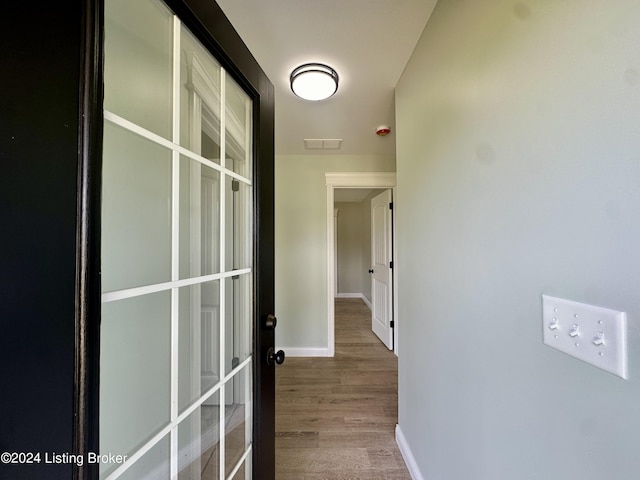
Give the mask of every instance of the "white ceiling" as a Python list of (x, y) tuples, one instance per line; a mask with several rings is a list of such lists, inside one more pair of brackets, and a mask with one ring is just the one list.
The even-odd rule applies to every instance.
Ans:
[[(395, 154), (394, 88), (423, 30), (437, 0), (216, 0), (276, 88), (276, 154)], [(338, 92), (330, 99), (318, 102), (305, 101), (292, 94), (289, 84), (289, 75), (296, 66), (309, 62), (325, 63), (336, 69), (340, 78)], [(342, 149), (325, 151), (305, 150), (303, 140), (320, 138), (344, 139)], [(385, 137), (376, 137), (375, 128), (384, 124), (390, 125), (392, 133)]]

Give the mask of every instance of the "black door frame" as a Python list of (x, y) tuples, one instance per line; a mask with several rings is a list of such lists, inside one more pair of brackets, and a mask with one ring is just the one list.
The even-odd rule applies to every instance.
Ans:
[[(274, 88), (218, 5), (212, 0), (163, 0), (253, 99), (254, 145), (254, 323), (253, 474), (263, 480), (273, 480), (275, 476), (275, 369), (266, 362), (268, 348), (274, 347), (274, 331), (266, 326), (266, 318), (274, 309)], [(99, 424), (99, 362), (101, 294), (100, 275), (100, 224), (103, 103), (103, 68), (104, 0), (83, 0), (83, 24), (81, 48), (79, 136), (78, 203), (76, 278), (76, 333), (74, 381), (74, 453), (84, 455), (98, 451)], [(74, 467), (74, 479), (98, 479), (98, 465), (85, 465)]]

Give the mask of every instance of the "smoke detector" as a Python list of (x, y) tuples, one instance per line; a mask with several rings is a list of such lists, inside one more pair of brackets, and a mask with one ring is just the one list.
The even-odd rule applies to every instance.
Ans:
[(382, 125), (376, 128), (376, 134), (379, 136), (385, 136), (389, 134), (390, 132), (391, 131), (389, 126), (387, 125)]

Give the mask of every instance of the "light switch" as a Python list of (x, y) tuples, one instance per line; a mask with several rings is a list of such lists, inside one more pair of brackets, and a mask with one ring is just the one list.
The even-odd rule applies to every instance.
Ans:
[(593, 340), (593, 344), (597, 346), (603, 346), (605, 345), (604, 336), (604, 332), (600, 332), (602, 331), (598, 332), (597, 333)]
[(605, 308), (543, 295), (542, 299), (543, 307), (543, 341), (547, 345), (625, 379), (627, 378), (627, 364), (626, 313)]
[(579, 325), (577, 324), (573, 324), (569, 332), (569, 336), (573, 338), (579, 336)]

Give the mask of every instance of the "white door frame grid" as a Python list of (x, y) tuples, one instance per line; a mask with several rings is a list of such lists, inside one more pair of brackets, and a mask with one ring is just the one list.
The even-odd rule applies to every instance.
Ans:
[[(327, 287), (328, 336), (327, 355), (332, 358), (335, 354), (335, 314), (334, 299), (336, 294), (334, 281), (335, 275), (335, 245), (334, 204), (334, 188), (357, 188), (392, 189), (393, 193), (394, 209), (396, 200), (396, 172), (327, 172), (325, 174), (327, 190)], [(394, 353), (398, 356), (398, 330), (399, 324), (398, 320), (397, 283), (397, 268), (393, 270), (393, 298), (394, 302), (393, 313), (395, 323), (394, 336)], [(396, 250), (394, 247), (393, 252), (394, 267), (398, 264)], [(395, 214), (392, 228), (395, 236)]]

